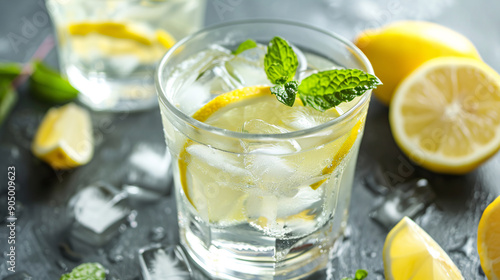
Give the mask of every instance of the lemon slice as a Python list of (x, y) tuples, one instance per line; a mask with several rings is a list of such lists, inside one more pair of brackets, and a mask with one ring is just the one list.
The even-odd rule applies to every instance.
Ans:
[(91, 160), (93, 153), (93, 142), (92, 129), (90, 117), (87, 111), (72, 103), (58, 108), (53, 108), (48, 111), (38, 129), (32, 144), (32, 151), (35, 156), (46, 162), (55, 169), (67, 169), (76, 167), (87, 163)]
[(435, 23), (420, 21), (402, 21), (393, 23), (378, 29), (369, 29), (360, 34), (355, 40), (355, 44), (363, 51), (370, 61), (373, 66), (375, 72), (383, 84), (373, 90), (375, 96), (385, 105), (389, 105), (391, 99), (398, 84), (409, 74), (422, 64), (429, 60), (437, 57), (450, 56), (465, 57), (474, 58), (480, 60), (480, 57), (472, 42), (462, 35), (453, 30)]
[(85, 36), (91, 33), (97, 33), (105, 36), (122, 39), (129, 39), (140, 43), (146, 45), (152, 45), (152, 40), (146, 36), (143, 35), (139, 32), (130, 28), (126, 24), (117, 22), (82, 22), (80, 23), (73, 23), (68, 26), (69, 33), (72, 35), (76, 35)]
[(461, 174), (471, 171), (498, 151), (500, 147), (500, 83), (500, 76), (488, 66), (482, 62), (477, 60), (464, 58), (438, 58), (425, 63), (403, 81), (398, 88), (391, 103), (390, 114), (390, 123), (392, 132), (399, 147), (416, 163), (432, 171), (453, 174)]
[(500, 195), (485, 209), (478, 226), (478, 236), (477, 243), (478, 251), (482, 268), (489, 280), (496, 280), (500, 279), (500, 205)]
[(461, 273), (449, 257), (437, 243), (422, 229), (409, 218), (405, 217), (391, 230), (386, 238), (383, 250), (384, 271), (387, 280), (444, 280), (463, 280)]

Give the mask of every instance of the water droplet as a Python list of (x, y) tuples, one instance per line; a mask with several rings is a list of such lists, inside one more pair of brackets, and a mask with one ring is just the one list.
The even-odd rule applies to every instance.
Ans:
[(131, 228), (136, 228), (138, 224), (136, 220), (138, 213), (136, 210), (132, 210), (129, 215), (128, 214), (127, 221), (128, 223)]
[(467, 236), (463, 238), (459, 244), (449, 250), (451, 252), (456, 253), (460, 253), (467, 257), (471, 257), (475, 252), (475, 248), (474, 246), (475, 240), (472, 238)]
[(151, 229), (150, 236), (150, 240), (154, 242), (159, 242), (165, 238), (166, 236), (165, 229), (162, 227), (155, 227)]
[(69, 270), (66, 264), (67, 263), (65, 263), (61, 260), (57, 260), (56, 263), (58, 267), (64, 271), (68, 271)]

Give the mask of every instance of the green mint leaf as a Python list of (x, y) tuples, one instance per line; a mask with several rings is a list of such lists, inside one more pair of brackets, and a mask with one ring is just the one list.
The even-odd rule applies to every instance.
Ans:
[(355, 274), (355, 279), (353, 280), (360, 280), (364, 279), (368, 276), (368, 272), (367, 271), (362, 269), (358, 269)]
[(343, 102), (348, 102), (361, 95), (368, 90), (376, 88), (381, 83), (379, 79), (373, 75), (369, 74), (357, 69), (338, 69), (319, 72), (304, 79), (299, 86), (298, 90), (300, 98), (305, 106), (310, 106), (320, 111), (324, 111), (336, 106)]
[(243, 42), (238, 46), (236, 50), (232, 51), (232, 54), (237, 55), (243, 52), (243, 51), (257, 47), (257, 43), (253, 40), (251, 39), (247, 39), (247, 40)]
[(4, 79), (0, 79), (0, 125), (14, 106), (16, 101), (17, 101), (17, 93), (11, 84), (11, 79), (3, 78)]
[(268, 44), (267, 52), (264, 58), (264, 63), (265, 71), (269, 80), (274, 84), (282, 84), (290, 81), (294, 78), (298, 65), (298, 61), (297, 56), (287, 41), (279, 37), (274, 37)]
[(280, 84), (270, 88), (271, 92), (271, 93), (276, 95), (278, 101), (290, 107), (292, 107), (295, 101), (298, 88), (298, 82), (296, 81), (291, 81), (284, 84)]
[(20, 65), (16, 63), (0, 63), (0, 78), (4, 79), (3, 78), (11, 80), (15, 79), (20, 73), (21, 73), (22, 69)]
[(83, 280), (81, 279), (90, 280), (105, 280), (106, 276), (106, 270), (101, 264), (97, 263), (85, 263), (80, 265), (73, 269), (70, 273), (64, 274), (61, 276), (60, 280)]
[(60, 103), (66, 102), (76, 98), (79, 92), (65, 79), (59, 75), (59, 73), (40, 62), (34, 62), (33, 67), (33, 72), (30, 78), (30, 89), (32, 94), (39, 99), (49, 102)]

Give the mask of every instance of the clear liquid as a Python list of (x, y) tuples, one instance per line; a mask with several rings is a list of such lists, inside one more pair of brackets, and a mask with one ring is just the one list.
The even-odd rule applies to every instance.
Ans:
[[(176, 132), (175, 137), (168, 132), (175, 130), (165, 114), (163, 119), (168, 145), (174, 157), (174, 177), (178, 206), (181, 241), (196, 263), (211, 274), (227, 279), (288, 279), (299, 278), (325, 266), (328, 259), (328, 251), (345, 227), (357, 154), (364, 124), (363, 116), (360, 121), (360, 126), (334, 140), (318, 142), (314, 149), (301, 149), (300, 144), (291, 140), (269, 145), (263, 144), (249, 151), (247, 143), (240, 141), (241, 152), (228, 152), (198, 143), (191, 143)], [(243, 54), (245, 61), (237, 65), (243, 58), (234, 57), (218, 47), (197, 56), (194, 61), (181, 66), (190, 68), (182, 79), (187, 82), (173, 101), (187, 114), (192, 114), (218, 94), (246, 86), (267, 84), (259, 59), (264, 54), (257, 49), (257, 59), (250, 59), (252, 54)], [(321, 119), (320, 123), (333, 119), (349, 109), (352, 104), (346, 104), (332, 112), (324, 114), (306, 110), (303, 115), (290, 121), (288, 115), (303, 109), (299, 107), (264, 107), (270, 103), (255, 98), (245, 101), (239, 101), (213, 114), (206, 122), (214, 126), (244, 132), (249, 125), (257, 123), (254, 133), (282, 133), (316, 125), (311, 120)], [(318, 70), (338, 68), (334, 63), (310, 53), (302, 55), (302, 64), (298, 73), (300, 79)], [(351, 140), (348, 151), (337, 162), (341, 147)], [(255, 118), (251, 113), (245, 114), (245, 109), (251, 110), (254, 104), (262, 118)], [(272, 104), (284, 106), (274, 99)], [(348, 138), (355, 129), (354, 138)]]
[[(59, 46), (61, 67), (64, 71), (72, 85), (80, 91), (80, 100), (92, 108), (98, 110), (124, 111), (145, 109), (156, 105), (156, 98), (153, 75), (156, 64), (171, 45), (163, 44), (157, 37), (157, 29), (167, 32), (173, 39), (177, 40), (190, 34), (201, 27), (203, 16), (203, 0), (193, 0), (183, 1), (179, 0), (159, 1), (140, 0), (120, 1), (115, 0), (95, 1), (72, 0), (74, 1), (48, 0), (47, 5), (56, 26)], [(95, 31), (77, 34), (71, 31), (71, 26), (89, 24), (109, 23), (120, 24), (132, 32), (129, 36), (116, 36), (120, 30), (109, 29), (104, 35)]]

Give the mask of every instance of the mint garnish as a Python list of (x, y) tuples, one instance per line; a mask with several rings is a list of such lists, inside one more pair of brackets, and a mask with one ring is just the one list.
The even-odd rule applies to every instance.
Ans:
[(237, 55), (243, 52), (243, 51), (257, 47), (257, 43), (253, 40), (251, 39), (247, 39), (247, 40), (241, 43), (236, 50), (232, 51), (232, 54)]
[(357, 96), (362, 95), (365, 91), (376, 88), (380, 83), (377, 77), (357, 69), (338, 69), (319, 72), (306, 78), (300, 83), (299, 90), (299, 96), (304, 104), (312, 107), (320, 111), (324, 111), (338, 105), (343, 102), (347, 102), (351, 101)]
[(106, 276), (106, 270), (101, 264), (97, 263), (85, 263), (80, 265), (73, 269), (70, 273), (64, 274), (61, 276), (60, 280), (83, 280), (81, 279), (90, 280), (105, 280)]
[(298, 65), (298, 60), (296, 55), (292, 48), (287, 41), (279, 37), (274, 37), (268, 44), (267, 52), (264, 58), (264, 65), (266, 74), (268, 78), (272, 83), (277, 85), (292, 81), (295, 75)]
[(277, 99), (282, 103), (288, 106), (292, 107), (295, 101), (298, 88), (298, 82), (296, 81), (291, 81), (284, 84), (280, 84), (275, 86), (271, 88), (271, 93), (276, 95)]
[(275, 86), (271, 87), (271, 93), (276, 95), (278, 101), (288, 106), (293, 106), (297, 93), (305, 106), (310, 106), (320, 111), (324, 111), (338, 105), (343, 102), (348, 102), (361, 95), (368, 90), (373, 89), (382, 84), (376, 76), (369, 74), (357, 69), (351, 69), (329, 70), (316, 73), (306, 78), (300, 83), (297, 81), (293, 81), (298, 65), (298, 61), (297, 56), (287, 41), (279, 37), (274, 37), (268, 44), (267, 52), (264, 58), (264, 69), (268, 78)]
[(368, 272), (367, 271), (362, 269), (358, 269), (355, 274), (355, 278), (347, 277), (342, 278), (342, 280), (360, 280), (364, 279), (368, 276)]
[(16, 91), (11, 84), (11, 80), (7, 79), (4, 79), (0, 78), (0, 125), (1, 125), (3, 121), (14, 106), (16, 101), (17, 101), (17, 93)]
[(31, 93), (36, 97), (45, 101), (60, 103), (72, 100), (78, 95), (79, 91), (77, 90), (65, 79), (56, 71), (50, 68), (39, 61), (33, 63), (33, 72), (30, 78), (30, 85)]
[(14, 80), (21, 72), (22, 71), (21, 66), (17, 63), (9, 62), (7, 63), (0, 63), (0, 78), (5, 79)]

